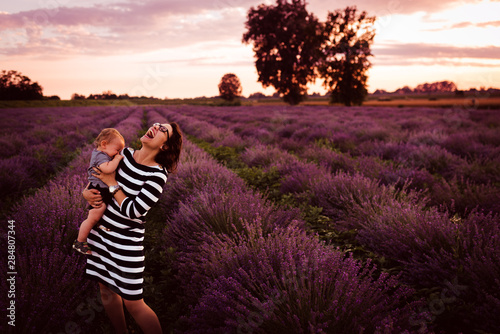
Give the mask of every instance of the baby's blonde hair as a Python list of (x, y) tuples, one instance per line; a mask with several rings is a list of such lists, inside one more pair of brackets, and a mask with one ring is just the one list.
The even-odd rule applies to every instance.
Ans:
[(113, 128), (105, 128), (99, 134), (94, 142), (95, 147), (99, 147), (100, 143), (104, 140), (108, 142), (108, 143), (112, 141), (112, 140), (116, 138), (120, 139), (124, 142), (125, 142), (124, 138), (119, 132), (119, 131)]

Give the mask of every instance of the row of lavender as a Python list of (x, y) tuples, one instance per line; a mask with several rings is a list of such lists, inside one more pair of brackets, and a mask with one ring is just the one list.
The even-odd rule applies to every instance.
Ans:
[[(403, 280), (418, 287), (438, 290), (438, 295), (431, 295), (430, 304), (441, 319), (452, 318), (455, 326), (459, 327), (494, 331), (500, 327), (496, 315), (500, 310), (500, 237), (500, 220), (498, 215), (486, 214), (479, 211), (473, 211), (462, 217), (453, 216), (449, 211), (443, 212), (432, 206), (416, 192), (405, 187), (401, 188), (393, 184), (385, 185), (362, 175), (343, 172), (332, 173), (329, 168), (302, 160), (279, 148), (260, 144), (255, 139), (236, 135), (232, 130), (219, 128), (209, 123), (179, 113), (179, 109), (169, 109), (158, 110), (168, 118), (179, 122), (187, 133), (214, 144), (232, 147), (250, 146), (240, 157), (249, 166), (258, 166), (268, 171), (277, 170), (280, 176), (281, 191), (309, 204), (322, 208), (324, 214), (333, 220), (335, 229), (357, 231), (357, 241), (380, 255), (396, 261), (403, 269)], [(451, 281), (455, 283), (454, 294), (443, 299), (439, 297), (439, 293), (450, 292)], [(196, 109), (182, 108), (189, 109), (190, 114), (196, 113)], [(436, 311), (436, 304), (441, 308)], [(241, 124), (233, 126), (245, 127)]]
[[(174, 267), (181, 291), (178, 302), (187, 311), (175, 326), (178, 331), (188, 333), (252, 333), (293, 332), (358, 333), (364, 331), (373, 333), (408, 332), (419, 328), (421, 316), (417, 308), (421, 303), (410, 300), (414, 293), (410, 288), (400, 285), (397, 279), (386, 274), (374, 276), (375, 267), (368, 262), (361, 262), (338, 250), (324, 245), (315, 235), (306, 233), (299, 211), (281, 208), (268, 202), (262, 195), (249, 189), (235, 173), (219, 164), (205, 152), (187, 141), (178, 173), (170, 176), (160, 203), (163, 217), (167, 217), (162, 242), (166, 254), (171, 247), (176, 249), (175, 257), (166, 263)], [(153, 110), (148, 113), (150, 119), (175, 119)]]
[(113, 126), (127, 117), (132, 109), (104, 107), (95, 107), (93, 108), (74, 108), (70, 109), (58, 108), (32, 108), (2, 109), (0, 124), (0, 212), (4, 212), (13, 203), (27, 190), (41, 186), (52, 175), (72, 158), (76, 150), (96, 136), (101, 128)]
[(220, 129), (229, 129), (244, 140), (246, 147), (257, 144), (272, 145), (288, 151), (307, 161), (313, 161), (334, 171), (343, 171), (350, 174), (358, 173), (384, 184), (393, 184), (409, 179), (412, 189), (425, 191), (431, 205), (444, 205), (462, 214), (478, 206), (485, 210), (500, 213), (500, 130), (500, 113), (496, 110), (435, 109), (417, 108), (391, 108), (265, 107), (254, 108), (244, 107), (221, 108), (178, 106), (170, 110), (208, 122), (218, 127), (211, 133), (204, 133), (205, 137), (214, 139), (222, 146)]
[[(87, 137), (81, 137), (82, 142), (74, 145), (83, 146), (80, 154), (63, 170), (53, 179), (31, 196), (26, 197), (13, 208), (8, 218), (13, 221), (15, 236), (15, 269), (17, 273), (15, 283), (15, 300), (16, 327), (8, 326), (6, 321), (1, 321), (0, 328), (1, 333), (38, 333), (75, 332), (93, 327), (96, 310), (102, 311), (96, 287), (83, 278), (85, 258), (70, 248), (76, 237), (79, 225), (86, 218), (88, 205), (84, 202), (81, 193), (86, 184), (86, 170), (92, 149)], [(93, 134), (101, 129), (92, 129), (88, 127), (101, 125), (116, 127), (122, 134), (128, 143), (135, 138), (141, 129), (143, 114), (142, 107), (131, 107), (114, 110), (101, 109), (93, 117), (91, 109), (74, 108), (56, 109), (60, 116), (75, 120), (80, 118), (72, 114), (83, 114), (83, 119), (90, 118), (93, 123), (80, 127)], [(7, 249), (6, 225), (2, 224), (2, 249)], [(0, 305), (5, 311), (9, 302), (6, 298), (1, 298)], [(112, 113), (111, 118), (107, 116), (104, 124), (99, 120), (104, 118), (100, 113)], [(7, 262), (1, 261), (1, 270), (8, 273)], [(2, 291), (7, 291), (7, 280), (2, 280), (1, 285)], [(68, 127), (68, 123), (61, 121), (61, 129)], [(69, 139), (75, 133), (68, 130)], [(44, 116), (50, 113), (46, 110)]]

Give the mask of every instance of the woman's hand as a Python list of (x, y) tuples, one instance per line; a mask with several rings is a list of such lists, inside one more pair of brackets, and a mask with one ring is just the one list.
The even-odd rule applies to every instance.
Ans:
[[(95, 176), (105, 183), (108, 186), (118, 185), (115, 175), (116, 175), (116, 171), (112, 171), (114, 172), (108, 174), (106, 173), (99, 172), (98, 168), (93, 167), (94, 171), (99, 174), (92, 174)], [(116, 200), (120, 206), (126, 197), (125, 193), (121, 191), (118, 191), (113, 194)]]
[(97, 189), (90, 189), (89, 191), (88, 186), (87, 189), (86, 187), (82, 193), (82, 194), (84, 198), (89, 204), (95, 208), (100, 208), (103, 204), (102, 197), (100, 193)]
[(93, 170), (94, 168), (95, 173), (93, 173), (93, 175), (105, 183), (105, 184), (109, 186), (113, 185), (117, 185), (116, 178), (115, 179), (116, 172), (114, 171), (111, 173), (103, 173), (99, 171), (100, 170), (94, 167)]

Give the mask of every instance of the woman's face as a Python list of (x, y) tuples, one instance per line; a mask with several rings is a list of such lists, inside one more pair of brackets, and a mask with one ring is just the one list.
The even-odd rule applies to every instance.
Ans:
[(173, 130), (170, 124), (165, 123), (161, 124), (156, 122), (154, 125), (150, 127), (146, 133), (141, 139), (142, 144), (156, 149), (160, 149), (161, 147), (167, 140), (171, 135)]

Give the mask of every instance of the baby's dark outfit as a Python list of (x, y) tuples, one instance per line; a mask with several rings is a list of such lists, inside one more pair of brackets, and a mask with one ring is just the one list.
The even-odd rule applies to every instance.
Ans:
[[(105, 153), (96, 149), (94, 149), (92, 153), (91, 159), (89, 164), (88, 173), (88, 179), (90, 183), (88, 189), (95, 189), (99, 190), (102, 197), (103, 202), (107, 205), (111, 203), (113, 199), (113, 195), (109, 192), (109, 188), (106, 184), (96, 177), (91, 174), (96, 173), (93, 169), (93, 167), (97, 167), (106, 162), (113, 160), (113, 157), (111, 157)], [(89, 208), (90, 209), (94, 208), (91, 205)]]

